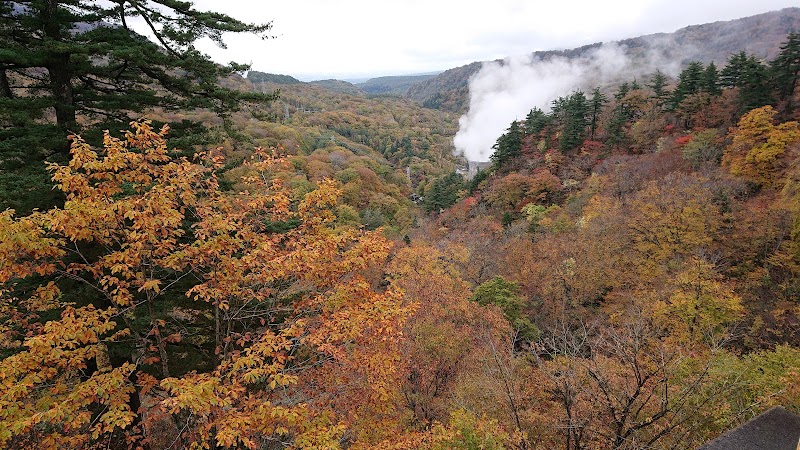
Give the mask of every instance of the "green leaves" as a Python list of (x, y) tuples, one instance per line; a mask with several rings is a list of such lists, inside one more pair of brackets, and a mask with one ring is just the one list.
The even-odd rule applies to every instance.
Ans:
[[(218, 65), (192, 46), (197, 39), (208, 37), (222, 45), (222, 32), (246, 32), (265, 34), (272, 24), (248, 24), (219, 13), (196, 11), (190, 2), (134, 0), (105, 4), (84, 0), (55, 2), (52, 12), (37, 1), (28, 7), (14, 8), (0, 19), (0, 38), (3, 66), (0, 73), (6, 87), (0, 96), (0, 166), (5, 170), (18, 170), (26, 164), (43, 161), (49, 154), (67, 155), (66, 135), (90, 130), (119, 129), (136, 115), (154, 108), (192, 110), (205, 108), (223, 116), (247, 104), (263, 104), (274, 100), (276, 96), (221, 87), (218, 82), (223, 78), (248, 67), (232, 63), (227, 66)], [(41, 189), (30, 183), (18, 186), (6, 183), (0, 177), (0, 210), (12, 203), (19, 197), (35, 199)], [(151, 27), (158, 42), (153, 42), (129, 29), (128, 22), (142, 17)]]
[(540, 334), (539, 330), (524, 313), (525, 302), (519, 295), (519, 284), (507, 281), (500, 277), (496, 277), (483, 283), (476, 288), (472, 297), (472, 300), (483, 306), (492, 305), (499, 307), (517, 335), (516, 340), (531, 341), (535, 340)]
[(498, 138), (493, 148), (495, 152), (491, 155), (491, 159), (495, 168), (499, 168), (505, 163), (521, 154), (523, 131), (520, 125), (517, 121), (513, 121), (505, 133)]

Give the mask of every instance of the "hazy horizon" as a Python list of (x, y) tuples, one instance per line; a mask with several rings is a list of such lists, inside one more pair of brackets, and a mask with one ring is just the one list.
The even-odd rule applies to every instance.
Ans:
[(569, 0), (537, 6), (523, 0), (499, 0), (490, 4), (465, 5), (454, 0), (440, 0), (424, 3), (420, 0), (373, 2), (362, 0), (343, 0), (334, 3), (321, 0), (310, 0), (261, 6), (245, 0), (229, 0), (223, 3), (210, 0), (196, 0), (196, 9), (223, 12), (241, 20), (258, 23), (273, 22), (272, 39), (263, 40), (251, 35), (225, 35), (226, 49), (220, 49), (208, 40), (199, 41), (198, 48), (222, 64), (231, 61), (251, 64), (253, 70), (269, 73), (289, 75), (304, 81), (331, 79), (348, 80), (438, 72), (476, 62), (482, 62), (530, 54), (536, 51), (568, 49), (599, 42), (608, 42), (661, 32), (669, 33), (688, 26), (735, 19), (798, 6), (796, 0), (763, 0), (756, 3), (751, 0), (611, 0), (601, 3), (584, 0)]

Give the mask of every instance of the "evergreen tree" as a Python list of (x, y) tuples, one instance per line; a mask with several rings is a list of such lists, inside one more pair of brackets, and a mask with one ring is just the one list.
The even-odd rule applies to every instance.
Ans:
[(786, 101), (786, 108), (789, 113), (793, 108), (793, 99), (800, 77), (800, 34), (796, 33), (789, 33), (787, 40), (781, 47), (781, 51), (771, 65), (772, 73), (778, 100)]
[(664, 73), (658, 70), (651, 76), (650, 81), (647, 85), (653, 92), (653, 98), (657, 101), (659, 105), (663, 105), (664, 101), (665, 101), (669, 94), (666, 90), (666, 88), (668, 81), (667, 77)]
[(595, 134), (597, 129), (597, 125), (600, 113), (607, 102), (606, 96), (600, 91), (599, 87), (596, 87), (592, 93), (592, 97), (590, 101), (591, 114), (590, 121), (590, 139), (593, 140), (595, 139)]
[(506, 211), (501, 218), (501, 224), (504, 228), (508, 228), (513, 222), (513, 216), (510, 212)]
[(549, 124), (550, 120), (547, 114), (537, 107), (535, 107), (527, 114), (524, 126), (524, 131), (526, 135), (538, 134)]
[[(505, 317), (513, 327), (516, 337), (515, 341), (529, 341), (535, 339), (540, 333), (537, 327), (525, 316), (524, 311), (525, 301), (520, 295), (520, 288), (518, 284), (513, 282), (507, 281), (501, 277), (496, 277), (491, 280), (484, 282), (476, 288), (471, 300), (483, 306), (492, 305), (499, 307)], [(510, 213), (506, 212), (503, 217), (503, 223), (505, 223), (507, 215), (510, 219)]]
[(712, 61), (705, 69), (703, 72), (701, 82), (701, 91), (706, 92), (712, 95), (718, 95), (721, 93), (720, 80), (720, 74), (715, 64)]
[(491, 157), (495, 167), (499, 168), (508, 161), (519, 156), (521, 152), (523, 134), (522, 129), (517, 121), (513, 121), (504, 134), (500, 136), (492, 148), (495, 150)]
[(740, 76), (741, 80), (738, 86), (740, 90), (739, 94), (740, 112), (745, 113), (752, 110), (772, 103), (770, 75), (768, 66), (751, 55), (747, 60), (743, 68)]
[(586, 137), (586, 130), (589, 123), (589, 106), (585, 94), (581, 91), (575, 91), (565, 99), (563, 107), (563, 129), (559, 141), (559, 147), (562, 152), (566, 152), (576, 149), (582, 144)]
[(730, 57), (728, 62), (721, 72), (720, 81), (722, 86), (731, 88), (739, 86), (742, 81), (742, 77), (748, 62), (748, 55), (743, 51)]
[(631, 90), (629, 85), (626, 81), (618, 86), (617, 92), (614, 95), (615, 100), (619, 101), (623, 99), (628, 93)]
[[(245, 101), (264, 102), (274, 99), (271, 95), (235, 91), (220, 87), (217, 82), (220, 78), (248, 67), (232, 63), (224, 67), (214, 63), (194, 47), (193, 43), (200, 38), (209, 38), (223, 47), (222, 32), (250, 32), (262, 35), (271, 28), (271, 24), (247, 24), (220, 13), (196, 11), (190, 2), (170, 0), (121, 0), (106, 2), (83, 0), (32, 0), (0, 3), (0, 123), (0, 165), (4, 172), (15, 171), (49, 156), (64, 159), (68, 152), (67, 134), (88, 131), (86, 124), (93, 125), (91, 130), (120, 129), (132, 116), (149, 108), (160, 107), (168, 110), (206, 108), (221, 114), (237, 108)], [(132, 30), (129, 25), (138, 19), (146, 23), (158, 43), (153, 42)], [(195, 135), (198, 127), (188, 125)], [(6, 206), (0, 197), (0, 210)]]
[(621, 145), (625, 141), (624, 130), (625, 126), (632, 118), (633, 112), (630, 106), (625, 102), (625, 98), (630, 90), (628, 82), (620, 84), (614, 96), (617, 103), (613, 110), (608, 126), (608, 144), (613, 147)]
[(628, 120), (626, 110), (622, 105), (618, 105), (613, 111), (608, 126), (608, 137), (607, 142), (609, 146), (614, 147), (620, 146), (625, 141), (624, 128)]
[(551, 106), (550, 116), (553, 121), (559, 126), (563, 126), (564, 122), (564, 118), (565, 110), (567, 106), (568, 99), (560, 96), (556, 99), (552, 101)]
[(677, 107), (683, 99), (690, 95), (701, 91), (704, 86), (704, 74), (705, 70), (702, 63), (695, 61), (690, 63), (681, 73), (679, 76), (678, 84), (672, 98), (672, 105), (673, 109)]
[(435, 179), (425, 194), (424, 206), (427, 212), (437, 212), (447, 208), (454, 204), (458, 199), (459, 191), (464, 190), (464, 181), (462, 176), (455, 172), (453, 172), (437, 179)]
[(468, 192), (470, 196), (474, 194), (478, 187), (479, 187), (480, 183), (487, 179), (490, 172), (489, 170), (484, 170), (478, 169), (477, 172), (470, 181), (468, 188)]

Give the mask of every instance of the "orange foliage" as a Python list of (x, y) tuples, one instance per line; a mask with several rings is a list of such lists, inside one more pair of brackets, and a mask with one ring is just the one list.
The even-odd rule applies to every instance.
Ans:
[(411, 339), (405, 342), (403, 359), (409, 363), (409, 375), (402, 389), (406, 407), (412, 412), (411, 423), (417, 427), (428, 427), (435, 422), (444, 422), (459, 407), (466, 407), (470, 410), (487, 413), (493, 417), (508, 417), (503, 423), (512, 430), (515, 426), (507, 410), (505, 386), (498, 381), (510, 376), (510, 355), (511, 327), (498, 309), (493, 307), (483, 307), (469, 300), (470, 290), (457, 268), (449, 262), (446, 254), (426, 246), (412, 246), (399, 251), (389, 268), (392, 285), (403, 290), (407, 299), (419, 305), (417, 311), (409, 321), (406, 332)]
[[(167, 128), (155, 133), (146, 122), (136, 122), (122, 141), (106, 135), (103, 152), (96, 152), (78, 137), (73, 142), (73, 158), (67, 166), (50, 166), (58, 186), (68, 194), (64, 209), (56, 209), (17, 219), (9, 211), (0, 216), (0, 234), (13, 237), (1, 245), (2, 314), (25, 316), (43, 307), (61, 309), (61, 318), (42, 325), (28, 324), (22, 348), (0, 364), (0, 445), (36, 442), (38, 448), (77, 448), (96, 444), (121, 446), (122, 431), (143, 443), (158, 438), (147, 432), (165, 421), (174, 423), (176, 444), (194, 448), (213, 446), (257, 448), (267, 441), (290, 438), (297, 448), (331, 447), (343, 439), (363, 444), (385, 439), (399, 425), (400, 346), (405, 319), (413, 310), (394, 288), (380, 292), (364, 274), (384, 261), (392, 245), (378, 234), (351, 229), (332, 230), (333, 210), (340, 194), (333, 181), (325, 180), (295, 205), (272, 172), (282, 161), (260, 150), (246, 166), (248, 190), (234, 195), (221, 194), (213, 171), (222, 164), (221, 158), (206, 156), (208, 166), (169, 158), (164, 139)], [(165, 321), (156, 313), (156, 303), (165, 305), (178, 293), (208, 304), (214, 318), (218, 365), (211, 371), (171, 377), (167, 346), (181, 340), (180, 334), (162, 338)], [(59, 305), (59, 283), (66, 278), (86, 284), (99, 294), (95, 302), (105, 307)], [(155, 354), (151, 357), (135, 354), (112, 367), (106, 348), (128, 335)], [(37, 273), (55, 279), (32, 293), (16, 289), (14, 283)], [(131, 395), (150, 400), (138, 430), (129, 428), (141, 412), (130, 409)], [(158, 379), (140, 372), (137, 385), (131, 382), (133, 372), (157, 362), (162, 370)], [(147, 330), (131, 328), (131, 317), (146, 317)], [(266, 224), (297, 223), (283, 232), (269, 231)], [(197, 282), (178, 291), (177, 282), (187, 276)], [(12, 344), (10, 329), (3, 328), (5, 346)]]
[(488, 203), (498, 209), (515, 211), (530, 202), (544, 202), (562, 189), (560, 179), (544, 168), (537, 171), (530, 176), (514, 173), (507, 175), (494, 183), (490, 189), (484, 194)]

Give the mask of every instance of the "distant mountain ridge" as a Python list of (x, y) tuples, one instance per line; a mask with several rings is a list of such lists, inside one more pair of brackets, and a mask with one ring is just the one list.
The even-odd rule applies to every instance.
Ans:
[(365, 96), (364, 92), (355, 85), (346, 81), (331, 79), (326, 80), (320, 80), (308, 82), (307, 84), (323, 87), (331, 91), (356, 96)]
[(373, 95), (392, 95), (405, 96), (413, 85), (430, 79), (438, 74), (424, 74), (422, 75), (394, 76), (388, 76), (369, 79), (366, 82), (355, 85), (368, 94)]
[[(426, 74), (395, 76), (387, 76), (372, 78), (360, 83), (355, 83), (343, 80), (331, 79), (310, 81), (306, 84), (322, 86), (333, 91), (353, 95), (385, 95), (401, 97), (406, 97), (410, 88), (416, 84), (434, 77), (439, 73), (430, 73)], [(245, 78), (254, 83), (272, 83), (281, 85), (298, 84), (306, 83), (288, 75), (275, 74), (250, 70)]]
[[(660, 50), (665, 57), (678, 59), (682, 62), (699, 61), (706, 64), (712, 61), (719, 65), (724, 65), (732, 54), (744, 51), (766, 60), (774, 58), (788, 33), (800, 31), (800, 8), (793, 7), (738, 19), (684, 27), (672, 33), (658, 33), (615, 41), (619, 45), (625, 47), (632, 57), (646, 54), (650, 50)], [(413, 85), (408, 92), (408, 97), (428, 107), (444, 109), (456, 112), (466, 111), (469, 95), (469, 78), (481, 69), (483, 62), (475, 62), (467, 65), (447, 70), (439, 75)], [(533, 57), (545, 60), (554, 57), (577, 58), (601, 46), (602, 42), (571, 49), (532, 52)]]
[(269, 82), (279, 84), (299, 84), (303, 82), (295, 78), (288, 75), (284, 75), (267, 73), (256, 71), (250, 70), (252, 71), (248, 71), (246, 78), (250, 81), (254, 83), (267, 83)]

